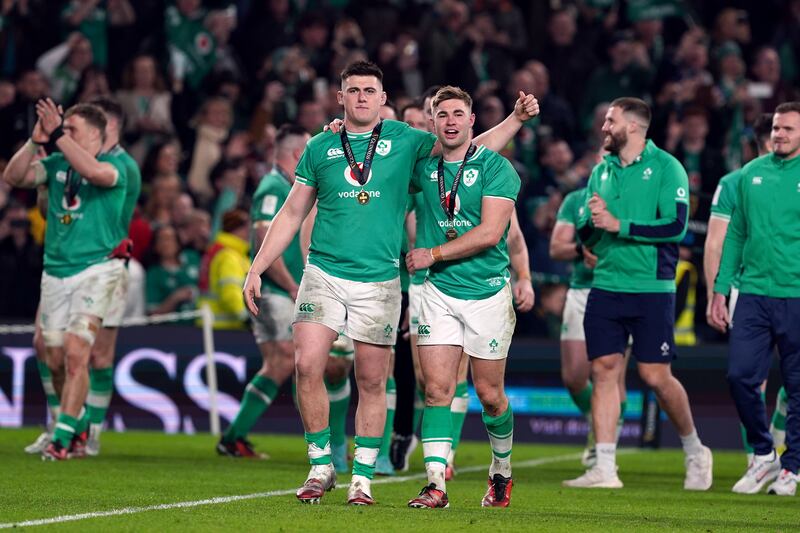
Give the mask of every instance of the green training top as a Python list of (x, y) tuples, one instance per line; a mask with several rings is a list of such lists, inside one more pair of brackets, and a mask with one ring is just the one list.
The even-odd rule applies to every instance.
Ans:
[[(309, 141), (296, 169), (296, 178), (299, 183), (317, 188), (318, 210), (312, 233), (308, 262), (332, 276), (359, 282), (378, 282), (393, 279), (399, 275), (400, 249), (410, 180), (417, 160), (429, 156), (436, 139), (434, 135), (412, 128), (405, 123), (384, 119), (371, 170), (363, 189), (369, 196), (368, 202), (362, 205), (357, 198), (362, 187), (353, 175), (345, 157), (339, 135), (326, 132), (318, 134)], [(371, 132), (348, 134), (356, 161), (363, 161)]]
[(141, 191), (141, 175), (137, 162), (120, 145), (116, 145), (107, 154), (119, 158), (125, 170), (126, 190), (123, 208), (120, 214), (120, 221), (118, 229), (119, 241), (128, 237), (130, 223), (138, 201)]
[[(713, 197), (710, 212), (710, 217), (725, 220), (729, 222), (735, 210), (737, 198), (736, 199), (738, 185), (741, 177), (741, 169), (737, 169), (727, 174), (721, 178)], [(736, 275), (733, 281), (733, 287), (739, 288), (739, 275)]]
[[(259, 221), (272, 221), (287, 199), (292, 187), (288, 177), (279, 168), (275, 167), (267, 174), (263, 176), (253, 196), (251, 207), (251, 219), (254, 224)], [(287, 269), (296, 283), (300, 283), (302, 277), (304, 265), (300, 242), (299, 232), (293, 238), (282, 256)], [(268, 287), (271, 292), (288, 296), (288, 292), (281, 287), (265, 272), (261, 277), (263, 283)], [(252, 262), (259, 249), (260, 243), (255, 242), (256, 231), (251, 231), (251, 239), (250, 256)]]
[[(114, 186), (108, 188), (95, 186), (73, 171), (63, 154), (56, 153), (41, 160), (47, 174), (48, 206), (44, 258), (44, 271), (51, 276), (62, 278), (74, 275), (94, 264), (105, 261), (119, 242), (119, 222), (126, 195), (126, 170), (119, 158), (106, 154), (98, 155), (98, 161), (111, 163), (118, 171), (118, 179)], [(69, 176), (78, 188), (77, 193), (70, 204), (65, 195), (66, 181)]]
[[(561, 205), (557, 214), (557, 221), (577, 227), (579, 220), (581, 211), (585, 209), (586, 199), (586, 187), (571, 192), (565, 197)], [(577, 257), (572, 263), (572, 271), (570, 279), (570, 288), (575, 289), (587, 289), (592, 287), (593, 271), (584, 264), (583, 257)], [(575, 237), (576, 243), (580, 241), (576, 233)]]
[[(599, 258), (594, 270), (593, 287), (610, 291), (636, 293), (664, 293), (675, 292), (675, 274), (679, 251), (679, 244), (686, 232), (689, 207), (688, 178), (685, 170), (677, 159), (648, 140), (642, 154), (626, 167), (621, 166), (618, 156), (609, 154), (594, 168), (587, 187), (585, 209), (578, 226), (578, 236)], [(588, 203), (595, 192), (606, 201), (609, 212), (621, 222), (618, 234), (594, 229)]]
[(761, 295), (776, 298), (800, 298), (800, 156), (787, 161), (773, 154), (767, 154), (750, 162), (742, 169), (738, 187), (736, 205), (725, 239), (719, 273), (713, 291), (728, 295), (736, 274), (741, 271), (739, 290), (743, 293)]
[[(417, 230), (418, 239), (426, 248), (447, 243), (445, 232), (453, 226), (460, 237), (481, 223), (483, 197), (505, 198), (515, 203), (520, 187), (520, 178), (510, 162), (495, 152), (481, 146), (475, 152), (464, 167), (461, 183), (457, 192), (453, 222), (449, 220), (440, 203), (437, 172), (440, 157), (428, 157), (417, 164), (413, 179), (414, 188), (420, 189), (423, 195), (423, 204), (420, 208), (424, 215), (418, 219)], [(509, 258), (506, 241), (508, 230), (507, 226), (499, 244), (470, 257), (449, 261), (443, 261), (433, 264), (428, 271), (428, 280), (446, 295), (463, 300), (485, 299), (499, 292), (510, 279)], [(453, 180), (462, 161), (446, 162), (444, 163), (445, 185), (448, 203)]]

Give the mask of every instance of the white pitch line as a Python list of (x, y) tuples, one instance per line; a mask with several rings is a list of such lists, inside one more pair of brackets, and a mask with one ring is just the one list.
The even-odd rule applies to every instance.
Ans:
[[(18, 527), (27, 527), (48, 525), (97, 518), (135, 514), (152, 511), (165, 510), (223, 504), (238, 501), (291, 495), (295, 494), (296, 489), (281, 490), (210, 498), (206, 499), (138, 507), (128, 507), (110, 510), (69, 515), (10, 523), (0, 523), (0, 529), (6, 529)], [(580, 459), (581, 453), (573, 453), (524, 461), (512, 464), (514, 469), (534, 467), (569, 460)], [(372, 485), (398, 483), (425, 478), (425, 472), (412, 475), (390, 477), (374, 480)], [(485, 470), (487, 466), (473, 466), (458, 469), (458, 473), (471, 473)], [(636, 449), (622, 449), (617, 451), (618, 454), (636, 453)], [(342, 489), (348, 485), (339, 485), (335, 490)]]

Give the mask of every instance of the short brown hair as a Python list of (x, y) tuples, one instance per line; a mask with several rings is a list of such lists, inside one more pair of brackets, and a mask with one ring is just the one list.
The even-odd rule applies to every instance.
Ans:
[(383, 80), (383, 72), (376, 64), (370, 61), (356, 61), (347, 65), (340, 75), (342, 81), (344, 81), (351, 76), (375, 76), (381, 84)]
[(105, 115), (102, 109), (96, 105), (84, 103), (80, 103), (68, 108), (64, 116), (65, 119), (74, 115), (82, 118), (91, 126), (98, 129), (101, 135), (101, 139), (105, 142), (105, 133), (107, 122)]
[(621, 109), (625, 113), (630, 113), (640, 119), (645, 123), (645, 127), (649, 126), (651, 119), (651, 111), (649, 105), (641, 99), (632, 97), (620, 97), (611, 102), (610, 107), (616, 107)]
[(223, 214), (222, 225), (222, 231), (227, 232), (232, 232), (244, 226), (249, 224), (249, 216), (246, 211), (237, 208), (227, 211)]
[(782, 114), (786, 113), (795, 112), (800, 113), (800, 101), (791, 101), (789, 102), (785, 102), (781, 104), (776, 107), (774, 113), (777, 114)]
[(455, 99), (460, 100), (465, 103), (470, 111), (472, 108), (472, 98), (468, 93), (459, 87), (451, 86), (442, 86), (433, 97), (431, 104), (432, 108), (436, 108), (444, 101)]

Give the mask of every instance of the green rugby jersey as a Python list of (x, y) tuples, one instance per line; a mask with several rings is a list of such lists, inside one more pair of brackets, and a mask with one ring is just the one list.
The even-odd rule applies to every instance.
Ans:
[[(581, 210), (585, 209), (586, 201), (586, 187), (570, 192), (563, 200), (557, 214), (557, 221), (576, 227), (578, 226)], [(583, 257), (579, 257), (572, 261), (572, 271), (570, 279), (570, 288), (577, 289), (585, 289), (592, 287), (593, 271), (584, 264)], [(576, 242), (581, 242), (576, 233)]]
[[(677, 159), (648, 140), (642, 154), (626, 167), (622, 167), (617, 155), (608, 155), (594, 168), (587, 187), (585, 208), (578, 226), (578, 236), (598, 257), (591, 286), (610, 291), (637, 293), (664, 293), (675, 292), (675, 274), (679, 251), (679, 244), (686, 232), (689, 207), (688, 175)], [(609, 212), (621, 222), (618, 234), (593, 228), (588, 202), (595, 192), (606, 201)]]
[(206, 9), (199, 9), (190, 17), (184, 17), (176, 6), (168, 6), (165, 11), (165, 31), (171, 55), (177, 52), (184, 55), (186, 59), (186, 79), (191, 88), (198, 88), (207, 74), (211, 71), (216, 59), (216, 41), (205, 27)]
[[(162, 303), (176, 290), (187, 286), (197, 288), (197, 278), (192, 278), (191, 274), (183, 262), (180, 266), (173, 268), (169, 268), (159, 264), (154, 265), (147, 269), (146, 274), (146, 304), (149, 312), (156, 308)], [(194, 301), (185, 301), (180, 303), (176, 310), (176, 312), (194, 310), (196, 306)]]
[[(421, 240), (421, 235), (419, 229), (423, 223), (422, 219), (424, 216), (424, 210), (422, 207), (424, 200), (422, 192), (417, 192), (410, 195), (411, 201), (411, 209), (415, 212), (416, 224), (416, 239), (415, 246), (416, 248), (427, 247), (431, 247), (424, 244)], [(422, 285), (427, 277), (428, 269), (421, 269), (416, 271), (415, 271), (410, 280), (410, 284), (415, 285)]]
[[(309, 141), (296, 169), (296, 182), (317, 188), (318, 210), (312, 233), (308, 262), (332, 276), (359, 282), (376, 282), (389, 280), (399, 276), (399, 258), (410, 179), (417, 161), (429, 156), (437, 138), (432, 134), (414, 129), (404, 123), (384, 119), (371, 170), (363, 189), (369, 196), (369, 201), (363, 206), (356, 198), (362, 189), (347, 163), (339, 135), (326, 132), (318, 134)], [(362, 162), (372, 131), (348, 135), (356, 161)]]
[(800, 298), (800, 211), (800, 156), (787, 161), (771, 153), (749, 162), (742, 170), (737, 189), (736, 204), (725, 239), (719, 273), (714, 286), (714, 291), (725, 295), (729, 294), (735, 275), (741, 271), (739, 286), (740, 292), (778, 298)]
[(60, 152), (40, 160), (47, 173), (48, 206), (44, 256), (44, 270), (47, 274), (61, 278), (77, 274), (91, 265), (105, 261), (119, 242), (119, 221), (126, 194), (126, 170), (118, 158), (105, 154), (98, 155), (98, 161), (111, 163), (118, 171), (118, 181), (113, 187), (107, 188), (95, 186), (74, 173), (73, 180), (80, 182), (80, 187), (70, 206), (65, 197), (66, 179), (71, 172), (69, 163)]
[(119, 235), (119, 241), (128, 237), (129, 226), (141, 192), (141, 174), (137, 163), (129, 154), (126, 150), (119, 145), (115, 145), (107, 154), (119, 158), (125, 169), (125, 177), (126, 187), (125, 198), (122, 210), (120, 214)]
[[(262, 178), (253, 196), (251, 207), (251, 219), (254, 224), (260, 221), (272, 221), (285, 202), (291, 190), (292, 186), (288, 178), (277, 166)], [(302, 277), (304, 265), (300, 242), (299, 232), (294, 237), (282, 256), (285, 264), (294, 281), (299, 284)], [(263, 283), (268, 287), (271, 292), (288, 296), (287, 292), (270, 278), (267, 274), (263, 273), (261, 277)], [(250, 257), (252, 262), (259, 249), (260, 243), (255, 242), (256, 231), (251, 231), (251, 238)]]
[[(417, 164), (413, 179), (414, 186), (422, 192), (424, 202), (420, 209), (425, 214), (418, 221), (417, 229), (418, 241), (429, 247), (447, 243), (445, 232), (453, 226), (460, 237), (481, 223), (482, 198), (487, 197), (506, 198), (515, 203), (521, 185), (520, 178), (509, 161), (481, 145), (466, 163), (456, 198), (454, 218), (451, 223), (441, 205), (437, 174), (440, 157), (428, 157)], [(440, 290), (449, 296), (464, 300), (485, 299), (497, 293), (510, 280), (509, 259), (506, 240), (508, 227), (498, 245), (486, 249), (475, 255), (457, 260), (434, 263), (428, 271), (428, 279)], [(444, 164), (445, 186), (449, 203), (451, 187), (461, 161), (446, 162)]]
[[(710, 217), (725, 220), (729, 222), (735, 210), (737, 198), (736, 197), (738, 185), (741, 177), (741, 169), (737, 169), (727, 174), (721, 178), (713, 197), (710, 212)], [(733, 281), (733, 287), (738, 288), (740, 276), (736, 275)]]

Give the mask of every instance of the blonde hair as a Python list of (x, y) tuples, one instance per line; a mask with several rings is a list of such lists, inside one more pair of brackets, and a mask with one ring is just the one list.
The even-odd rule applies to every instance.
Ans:
[(440, 88), (433, 97), (431, 104), (433, 109), (437, 108), (444, 101), (455, 99), (460, 100), (465, 103), (471, 111), (473, 102), (470, 94), (458, 87), (448, 85)]

